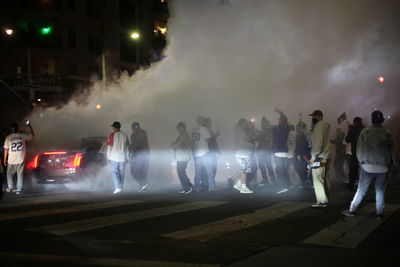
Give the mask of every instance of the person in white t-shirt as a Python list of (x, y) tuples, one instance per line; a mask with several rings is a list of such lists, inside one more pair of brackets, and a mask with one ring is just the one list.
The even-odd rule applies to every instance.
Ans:
[(117, 194), (123, 192), (123, 186), (125, 173), (125, 169), (126, 163), (129, 157), (129, 149), (130, 145), (128, 136), (124, 132), (120, 131), (121, 125), (120, 123), (116, 121), (110, 126), (113, 127), (113, 133), (110, 134), (107, 141), (107, 157), (111, 166), (112, 173), (115, 189), (113, 194)]
[(204, 126), (204, 117), (200, 116), (196, 118), (197, 126), (193, 128), (192, 132), (193, 150), (194, 161), (195, 169), (195, 176), (194, 180), (195, 184), (194, 186), (196, 191), (208, 190), (208, 184), (210, 179), (212, 179), (212, 170), (211, 165), (208, 161), (207, 153), (209, 152), (209, 141), (211, 137), (209, 130)]
[[(26, 141), (32, 140), (34, 136), (34, 132), (32, 126), (28, 123), (30, 133), (23, 133), (19, 132), (19, 127), (18, 123), (13, 123), (10, 128), (12, 133), (6, 137), (4, 144), (4, 165), (7, 166), (7, 180), (8, 186), (6, 190), (8, 192), (16, 192), (16, 194), (21, 194), (23, 185), (23, 179), (25, 163), (26, 155)], [(17, 186), (18, 187), (14, 188), (14, 183), (13, 178), (16, 173), (17, 175)]]

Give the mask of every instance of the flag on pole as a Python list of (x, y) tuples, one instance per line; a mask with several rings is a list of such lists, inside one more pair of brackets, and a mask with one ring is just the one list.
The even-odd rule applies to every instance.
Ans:
[(342, 113), (337, 119), (338, 125), (340, 125), (343, 121), (347, 120), (346, 112)]

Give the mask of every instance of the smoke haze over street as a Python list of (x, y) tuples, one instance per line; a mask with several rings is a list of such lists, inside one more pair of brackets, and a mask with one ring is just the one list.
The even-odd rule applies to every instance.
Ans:
[[(400, 96), (397, 89), (400, 81), (400, 51), (399, 2), (394, 0), (351, 0), (304, 1), (286, 0), (232, 0), (223, 2), (214, 0), (175, 0), (170, 2), (169, 44), (165, 52), (166, 59), (138, 72), (131, 77), (127, 76), (109, 83), (105, 92), (100, 81), (94, 83), (85, 105), (72, 101), (59, 110), (51, 108), (43, 112), (45, 118), (40, 118), (39, 111), (34, 112), (31, 119), (36, 131), (39, 146), (59, 144), (64, 141), (90, 136), (107, 136), (111, 131), (110, 125), (114, 121), (120, 121), (124, 132), (129, 135), (131, 122), (137, 121), (148, 131), (153, 162), (170, 161), (169, 145), (176, 137), (175, 125), (180, 121), (186, 121), (189, 131), (195, 123), (196, 116), (203, 115), (213, 119), (213, 127), (222, 130), (219, 139), (222, 150), (227, 153), (234, 148), (234, 127), (240, 117), (255, 118), (258, 127), (262, 115), (266, 114), (271, 123), (277, 123), (278, 116), (273, 110), (277, 107), (287, 114), (291, 123), (297, 123), (297, 113), (303, 112), (305, 121), (309, 126), (308, 113), (315, 109), (322, 109), (326, 115), (326, 120), (336, 127), (336, 117), (346, 111), (350, 117), (361, 116), (369, 123), (369, 116), (375, 107), (392, 116), (397, 113)], [(385, 83), (379, 83), (376, 78), (380, 75), (385, 76)], [(153, 163), (150, 168), (157, 173), (158, 169)], [(98, 111), (95, 104), (99, 104), (103, 107)]]

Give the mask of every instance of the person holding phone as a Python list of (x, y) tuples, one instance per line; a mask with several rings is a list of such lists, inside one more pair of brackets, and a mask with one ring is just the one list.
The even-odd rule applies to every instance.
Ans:
[[(23, 180), (24, 171), (26, 156), (26, 141), (32, 140), (34, 137), (34, 132), (32, 126), (27, 122), (30, 133), (23, 133), (19, 131), (19, 127), (18, 123), (14, 123), (10, 125), (11, 134), (6, 137), (4, 144), (4, 165), (7, 166), (7, 180), (8, 186), (6, 190), (8, 192), (16, 192), (16, 194), (22, 194)], [(14, 185), (13, 176), (17, 173), (17, 185), (15, 189)]]

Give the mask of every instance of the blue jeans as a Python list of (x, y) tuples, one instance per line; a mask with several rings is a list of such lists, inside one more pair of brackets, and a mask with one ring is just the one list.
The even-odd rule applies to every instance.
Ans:
[(211, 161), (210, 156), (209, 158), (207, 154), (200, 157), (194, 157), (195, 173), (194, 181), (195, 183), (195, 189), (199, 191), (202, 189), (206, 189), (211, 190), (215, 189), (215, 182), (213, 176), (212, 164)]
[(125, 162), (110, 161), (111, 168), (115, 189), (119, 189), (122, 190), (123, 188), (124, 179), (125, 171)]
[(384, 173), (369, 173), (362, 168), (357, 191), (350, 206), (350, 211), (355, 212), (366, 194), (368, 190), (368, 188), (372, 181), (376, 182), (375, 183), (376, 201), (376, 215), (379, 216), (383, 215), (383, 212), (385, 204), (385, 191), (389, 177), (388, 172)]
[(182, 188), (186, 191), (190, 190), (193, 186), (191, 183), (189, 178), (186, 173), (186, 169), (187, 167), (188, 161), (177, 161), (177, 173), (181, 183)]

